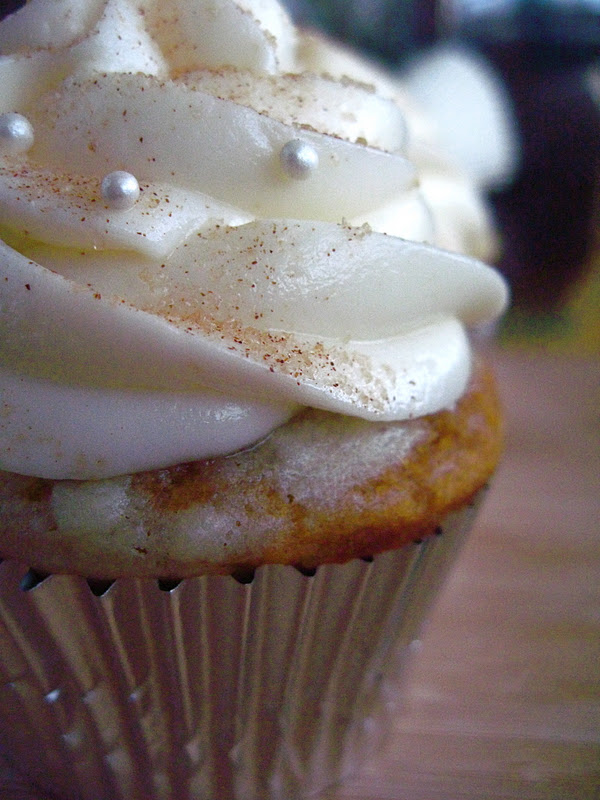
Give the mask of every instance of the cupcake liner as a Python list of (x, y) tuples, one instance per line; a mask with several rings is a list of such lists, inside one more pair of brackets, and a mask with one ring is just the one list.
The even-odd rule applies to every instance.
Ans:
[(229, 576), (205, 576), (167, 584), (145, 579), (125, 579), (105, 584), (64, 575), (39, 576), (13, 561), (0, 564), (0, 754), (35, 785), (63, 800), (284, 800), (317, 796), (324, 788), (354, 773), (384, 735), (394, 710), (389, 691), (443, 576), (475, 513), (475, 503), (445, 520), (441, 534), (365, 561), (320, 566), (311, 577), (290, 566), (263, 565), (246, 584)]

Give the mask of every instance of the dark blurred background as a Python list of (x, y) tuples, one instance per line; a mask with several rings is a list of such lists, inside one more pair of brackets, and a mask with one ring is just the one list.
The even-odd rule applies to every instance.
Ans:
[(23, 0), (0, 0), (0, 17), (6, 16), (8, 14), (17, 9), (24, 4)]

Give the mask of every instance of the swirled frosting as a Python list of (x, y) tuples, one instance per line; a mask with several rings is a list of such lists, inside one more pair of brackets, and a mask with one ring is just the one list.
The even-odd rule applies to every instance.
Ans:
[[(464, 326), (492, 321), (506, 304), (506, 286), (493, 270), (456, 250), (484, 256), (489, 234), (475, 188), (441, 159), (401, 91), (370, 67), (321, 40), (296, 31), (280, 6), (271, 0), (34, 0), (0, 24), (0, 115), (17, 112), (30, 122), (34, 139), (22, 147), (0, 143), (0, 468), (47, 478), (100, 478), (228, 453), (257, 442), (305, 404), (371, 420), (400, 420), (450, 407), (463, 392), (470, 372), (470, 347)], [(139, 200), (118, 208), (102, 191), (103, 177), (120, 169), (139, 181)]]

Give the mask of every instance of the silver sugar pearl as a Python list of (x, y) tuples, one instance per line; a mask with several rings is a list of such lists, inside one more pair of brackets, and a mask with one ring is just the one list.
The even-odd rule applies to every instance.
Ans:
[(286, 143), (283, 147), (280, 153), (280, 161), (282, 169), (287, 176), (295, 180), (304, 180), (310, 177), (318, 167), (319, 163), (319, 158), (318, 153), (314, 147), (305, 141), (298, 139), (294, 139)]
[(34, 141), (34, 133), (32, 125), (26, 117), (16, 112), (7, 112), (0, 114), (0, 154), (9, 155), (14, 155), (25, 152), (30, 149)]
[(101, 191), (102, 197), (106, 203), (111, 209), (118, 210), (126, 210), (132, 208), (138, 200), (140, 193), (140, 189), (139, 184), (135, 176), (128, 172), (119, 170), (106, 174), (101, 183)]

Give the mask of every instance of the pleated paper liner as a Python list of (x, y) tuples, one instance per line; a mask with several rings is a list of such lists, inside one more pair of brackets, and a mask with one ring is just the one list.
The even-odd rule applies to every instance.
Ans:
[(35, 785), (63, 800), (287, 800), (318, 796), (321, 791), (355, 772), (384, 736), (394, 712), (386, 698), (433, 597), (475, 513), (475, 505), (448, 517), (438, 535), (367, 561), (322, 566), (309, 576), (290, 566), (262, 566), (253, 576), (205, 576), (170, 584), (144, 579), (126, 579), (104, 584), (70, 576), (39, 576), (13, 561), (0, 564), (0, 753)]

